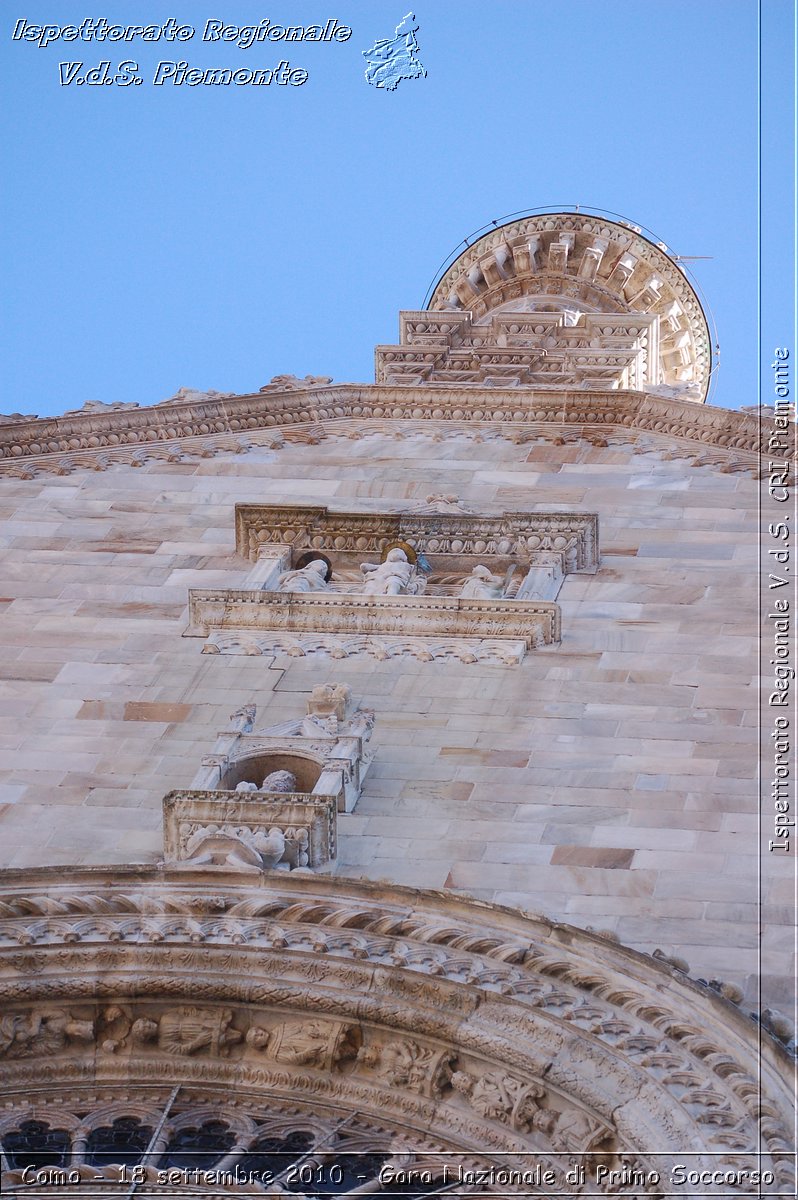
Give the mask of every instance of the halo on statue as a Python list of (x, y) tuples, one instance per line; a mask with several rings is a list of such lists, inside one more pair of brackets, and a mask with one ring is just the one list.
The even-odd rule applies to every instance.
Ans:
[(394, 541), (385, 544), (381, 553), (381, 562), (385, 562), (390, 551), (397, 548), (402, 550), (405, 554), (410, 565), (417, 565), (418, 555), (415, 549), (407, 543), (403, 541)]
[(295, 564), (294, 569), (298, 570), (307, 566), (314, 561), (323, 561), (326, 565), (327, 569), (324, 582), (329, 583), (332, 577), (333, 573), (332, 563), (327, 556), (317, 551), (307, 551), (300, 555)]

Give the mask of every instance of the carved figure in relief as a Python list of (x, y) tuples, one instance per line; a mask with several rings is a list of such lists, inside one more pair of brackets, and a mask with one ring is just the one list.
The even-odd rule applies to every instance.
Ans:
[(296, 1066), (308, 1066), (328, 1070), (341, 1061), (355, 1057), (360, 1046), (360, 1029), (356, 1026), (319, 1021), (287, 1022), (269, 1031), (259, 1026), (251, 1027), (246, 1036), (247, 1044), (258, 1050), (264, 1050), (270, 1059), (284, 1064)]
[(413, 595), (422, 593), (426, 584), (426, 580), (418, 576), (414, 565), (410, 563), (404, 550), (395, 546), (388, 553), (384, 562), (378, 564), (362, 563), (361, 570), (366, 577), (362, 589), (364, 595)]
[(198, 830), (187, 842), (185, 864), (195, 866), (226, 866), (236, 870), (254, 872), (275, 867), (283, 858), (286, 848), (286, 837), (281, 829), (274, 827), (265, 832), (254, 833), (244, 828), (210, 825)]
[(528, 1084), (511, 1076), (492, 1073), (479, 1077), (463, 1072), (456, 1072), (451, 1079), (452, 1088), (465, 1097), (473, 1109), (483, 1117), (511, 1126), (515, 1130), (528, 1132), (537, 1125), (548, 1123), (538, 1101), (545, 1096), (545, 1089), (537, 1084)]
[(0, 1018), (0, 1056), (15, 1058), (36, 1055), (52, 1055), (64, 1050), (68, 1042), (73, 1041), (88, 1043), (94, 1040), (94, 1021), (74, 1019), (67, 1011), (56, 1009), (24, 1014), (9, 1014)]
[(612, 1130), (590, 1116), (580, 1111), (574, 1109), (555, 1113), (556, 1119), (552, 1129), (545, 1131), (551, 1134), (552, 1144), (555, 1150), (565, 1152), (584, 1152), (602, 1147), (613, 1137)]
[(404, 1087), (419, 1094), (440, 1097), (451, 1078), (451, 1066), (457, 1056), (453, 1052), (422, 1047), (411, 1040), (402, 1040), (379, 1046), (363, 1047), (356, 1058), (363, 1066), (373, 1069), (378, 1077), (393, 1087)]
[(327, 570), (327, 565), (321, 558), (313, 561), (301, 568), (285, 572), (279, 576), (277, 590), (281, 592), (306, 593), (329, 590), (326, 580)]
[(230, 1009), (219, 1010), (184, 1007), (165, 1013), (158, 1022), (158, 1048), (168, 1052), (188, 1057), (206, 1048), (211, 1055), (228, 1056), (231, 1046), (243, 1040), (243, 1033), (231, 1028), (233, 1013)]
[(501, 599), (504, 593), (504, 580), (500, 576), (493, 574), (485, 565), (478, 565), (473, 568), (470, 576), (466, 579), (459, 593), (461, 598), (482, 599)]

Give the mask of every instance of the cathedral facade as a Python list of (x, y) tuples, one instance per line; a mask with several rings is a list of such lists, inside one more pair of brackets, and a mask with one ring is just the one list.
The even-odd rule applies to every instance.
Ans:
[(93, 404), (58, 418), (0, 420), (5, 728), (0, 754), (0, 1058), (2, 1170), (14, 1195), (204, 1194), (469, 1196), (793, 1194), (792, 1077), (792, 861), (778, 852), (763, 860), (758, 797), (758, 520), (770, 419), (707, 404), (714, 364), (707, 316), (678, 262), (634, 227), (581, 213), (525, 216), (479, 238), (444, 271), (425, 310), (402, 313), (397, 345), (377, 347), (373, 385), (279, 375), (253, 395), (182, 392), (153, 408)]

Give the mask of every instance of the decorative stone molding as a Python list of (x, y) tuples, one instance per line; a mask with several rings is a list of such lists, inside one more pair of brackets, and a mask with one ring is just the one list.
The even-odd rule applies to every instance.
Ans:
[(526, 641), (501, 640), (482, 638), (478, 639), (382, 637), (375, 637), (268, 632), (261, 633), (245, 630), (221, 630), (213, 629), (201, 649), (206, 654), (273, 656), (284, 654), (293, 657), (303, 657), (310, 654), (326, 656), (337, 660), (356, 655), (367, 655), (379, 661), (407, 657), (426, 662), (451, 660), (467, 664), (479, 663), (504, 666), (516, 666), (523, 660), (527, 649)]
[[(706, 447), (742, 458), (753, 469), (758, 455), (766, 454), (768, 437), (777, 431), (773, 421), (758, 415), (699, 405), (681, 399), (631, 391), (594, 392), (426, 384), (422, 387), (340, 384), (300, 388), (146, 408), (50, 418), (19, 418), (0, 423), (0, 471), (30, 479), (38, 471), (65, 473), (78, 469), (102, 470), (115, 463), (142, 464), (153, 459), (180, 461), (184, 454), (206, 456), (221, 452), (244, 452), (247, 434), (269, 433), (269, 440), (279, 446), (286, 437), (312, 442), (337, 428), (370, 431), (391, 423), (410, 422), (415, 433), (426, 427), (442, 436), (454, 428), (504, 431), (512, 437), (555, 437), (568, 431), (646, 433), (663, 441), (683, 440), (686, 450)], [(787, 458), (795, 457), (794, 432), (781, 430), (780, 439), (789, 446)]]
[[(293, 873), (250, 876), (219, 872), (211, 889), (204, 872), (142, 868), (53, 870), (8, 872), (0, 883), (1, 1087), (16, 1120), (47, 1102), (67, 1110), (83, 1094), (101, 1087), (105, 1099), (165, 1094), (177, 1084), (218, 1115), (235, 1089), (244, 1139), (247, 1111), (329, 1114), (389, 1130), (393, 1145), (458, 1154), (506, 1165), (508, 1153), (557, 1171), (557, 1194), (579, 1194), (562, 1176), (563, 1155), (619, 1169), (638, 1162), (667, 1180), (670, 1167), (689, 1153), (691, 1170), (774, 1171), (762, 1194), (788, 1193), (794, 1177), (790, 1059), (720, 993), (692, 982), (669, 965), (580, 930), (443, 894)], [(684, 1195), (712, 1195), (703, 1184), (686, 1185)], [(650, 1194), (633, 1182), (625, 1194)]]
[[(296, 639), (304, 652), (312, 652), (328, 638), (327, 646), (345, 646), (344, 638), (350, 641), (345, 654), (356, 652), (361, 638), (372, 648), (376, 639), (385, 646), (384, 658), (402, 649), (406, 638), (436, 644), (441, 639), (466, 647), (465, 654), (450, 651), (464, 661), (477, 659), (482, 638), (492, 642), (510, 640), (515, 654), (518, 643), (527, 649), (560, 639), (560, 613), (558, 605), (542, 601), (500, 601), (464, 600), (453, 597), (393, 597), (326, 594), (320, 597), (263, 592), (238, 592), (232, 589), (221, 591), (191, 590), (189, 602), (190, 624), (184, 636), (208, 638), (215, 630), (265, 638), (268, 653), (276, 653), (277, 639), (285, 635)], [(219, 638), (213, 643), (218, 653), (225, 651), (225, 642)], [(380, 651), (369, 649), (379, 658)]]
[[(654, 314), (576, 313), (573, 320), (569, 312), (537, 312), (501, 311), (484, 318), (489, 324), (473, 324), (471, 313), (407, 312), (401, 313), (401, 345), (376, 347), (376, 382), (389, 384), (470, 383), (491, 387), (552, 386), (598, 391), (630, 388), (644, 390), (659, 382), (659, 322)], [(529, 289), (540, 293), (546, 289), (542, 280), (530, 281)]]
[[(696, 293), (667, 250), (643, 237), (639, 229), (587, 214), (551, 213), (523, 218), (496, 228), (473, 243), (451, 264), (437, 284), (426, 313), (406, 314), (402, 342), (412, 333), (424, 345), (441, 341), (450, 328), (445, 323), (467, 313), (475, 332), (484, 328), (490, 347), (503, 346), (499, 331), (516, 324), (515, 341), (534, 340), (530, 311), (542, 325), (548, 318), (556, 335), (542, 343), (541, 350), (554, 344), (555, 372), (601, 370), (612, 342), (621, 350), (617, 359), (648, 348), (651, 360), (635, 364), (642, 383), (691, 386), (693, 400), (705, 400), (711, 369), (711, 343), (707, 321)], [(577, 334), (573, 364), (559, 347), (568, 346), (570, 330), (584, 328), (584, 349)], [(601, 319), (610, 313), (628, 317), (612, 338), (613, 322)], [(470, 358), (476, 357), (468, 336), (461, 336)]]
[(515, 558), (527, 566), (536, 565), (538, 553), (562, 554), (565, 571), (595, 572), (599, 562), (597, 514), (561, 512), (508, 512), (493, 516), (454, 512), (335, 512), (323, 506), (294, 506), (237, 504), (235, 512), (237, 553), (254, 561), (271, 553), (270, 547), (290, 548), (292, 567), (299, 556), (311, 550), (336, 556), (338, 567), (356, 567), (364, 556), (380, 554), (390, 545), (405, 544), (438, 565), (437, 573), (466, 573), (483, 561), (494, 569), (503, 569)]

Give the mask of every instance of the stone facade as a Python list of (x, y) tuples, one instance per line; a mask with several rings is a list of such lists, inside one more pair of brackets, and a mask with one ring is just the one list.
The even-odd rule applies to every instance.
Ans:
[[(758, 909), (757, 762), (757, 524), (763, 420), (701, 404), (709, 363), (704, 324), (676, 267), (612, 263), (596, 239), (561, 222), (529, 258), (530, 229), (511, 229), (451, 269), (427, 314), (404, 314), (401, 380), (381, 347), (375, 386), (280, 377), (254, 396), (185, 393), (152, 410), (122, 409), (0, 425), (2, 509), (0, 852), (10, 892), (37, 894), (42, 916), (79, 911), (58, 890), (72, 879), (103, 911), (132, 913), (130, 937), (154, 981), (132, 1006), (114, 959), (95, 945), (73, 951), (80, 985), (39, 992), (34, 981), (53, 944), (85, 940), (58, 923), (7, 931), (3, 1071), (24, 1085), (40, 1052), (56, 1053), (53, 1081), (88, 1091), (139, 1074), (149, 1087), (172, 1078), (176, 1054), (185, 1084), (214, 1091), (235, 1077), (291, 1101), (319, 1071), (318, 1095), (373, 1113), (395, 1092), (394, 1120), (429, 1134), (429, 1146), (481, 1151), (613, 1155), (615, 1166), (654, 1149), (717, 1151), (711, 1139), (692, 1143), (700, 1103), (722, 1107), (729, 1153), (744, 1157), (752, 1145), (744, 1099), (695, 1063), (730, 1046), (753, 1078), (757, 1045), (767, 1059), (774, 1129), (784, 1114), (783, 1051), (747, 1017), (764, 997), (766, 1029), (791, 1040), (774, 1009), (789, 1007), (792, 990), (791, 862), (768, 860)], [(379, 949), (377, 972), (416, 963), (463, 986), (445, 1001), (485, 1015), (468, 1047), (450, 1019), (388, 1018), (389, 1003), (436, 1007), (398, 972), (384, 1005), (351, 1007), (372, 942), (358, 931), (333, 941), (352, 962), (325, 1000), (322, 974), (301, 973), (301, 1006), (286, 928), (273, 936), (275, 993), (166, 985), (173, 925), (134, 916), (162, 911), (170, 886), (184, 896), (198, 971), (240, 973), (239, 948), (262, 932), (192, 911), (261, 917), (286, 887), (318, 907), (337, 896), (359, 931), (368, 907), (388, 899), (400, 944)], [(523, 353), (550, 351), (548, 377), (451, 379), (464, 320), (490, 338), (522, 337), (508, 311), (547, 316)], [(545, 599), (515, 599), (517, 583), (493, 599), (459, 599), (454, 593), (479, 563), (502, 588), (519, 549), (489, 541), (510, 514), (543, 541), (527, 547)], [(430, 560), (432, 582), (422, 596), (352, 596), (359, 562), (397, 544)], [(532, 1018), (495, 999), (522, 988), (605, 1042), (576, 1084), (586, 1045), (547, 1030), (536, 1058)], [(529, 984), (512, 968), (525, 938), (558, 943), (579, 996)], [(404, 937), (397, 913), (418, 903), (430, 928), (456, 919), (467, 928), (451, 963)], [(336, 591), (315, 597), (281, 595), (278, 580), (312, 551), (327, 557)], [(588, 377), (574, 375), (574, 333), (597, 324), (608, 313)], [(662, 1089), (684, 1069), (696, 1096), (676, 1118)], [(270, 769), (293, 772), (293, 791), (260, 791), (267, 756)], [(662, 1025), (651, 1007), (663, 987), (676, 1006)], [(109, 1054), (99, 1075), (85, 1066), (99, 1038)], [(691, 1019), (690, 1067), (672, 1055)], [(438, 355), (433, 370), (406, 374), (420, 353)], [(490, 926), (517, 949), (487, 952)], [(12, 896), (1, 913), (12, 923), (29, 910)], [(778, 1163), (787, 1134), (774, 1132), (768, 1163)], [(699, 1028), (711, 1027), (718, 1050), (698, 1049)], [(626, 976), (648, 997), (618, 1000)], [(301, 946), (329, 950), (317, 924)], [(605, 356), (614, 348), (626, 365), (613, 377)], [(536, 973), (560, 979), (556, 956)], [(118, 941), (112, 917), (100, 940)], [(465, 950), (499, 961), (473, 965)], [(622, 1043), (625, 1067), (609, 1064)], [(312, 881), (307, 868), (336, 874)]]

